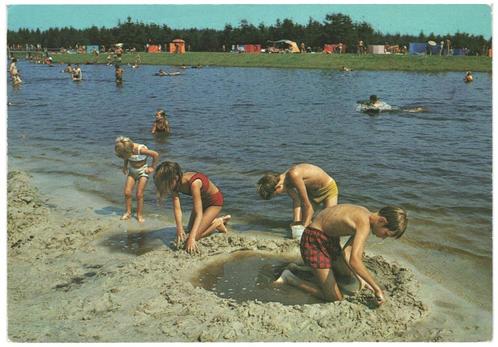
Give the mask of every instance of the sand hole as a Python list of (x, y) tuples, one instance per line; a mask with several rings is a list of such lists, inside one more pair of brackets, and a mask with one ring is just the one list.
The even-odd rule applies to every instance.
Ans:
[(207, 290), (212, 291), (222, 298), (230, 298), (240, 302), (258, 300), (262, 302), (278, 302), (287, 305), (322, 303), (322, 301), (300, 290), (286, 285), (280, 286), (273, 286), (272, 283), (280, 274), (291, 260), (251, 251), (240, 251), (227, 258), (222, 261), (216, 261), (208, 265), (201, 270), (197, 278), (193, 280), (194, 285), (201, 287)]

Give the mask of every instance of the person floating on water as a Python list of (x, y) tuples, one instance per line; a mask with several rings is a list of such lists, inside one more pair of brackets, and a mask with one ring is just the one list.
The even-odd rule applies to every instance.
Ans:
[(302, 163), (293, 166), (282, 174), (271, 172), (264, 175), (257, 183), (257, 191), (262, 199), (268, 200), (278, 194), (287, 193), (291, 198), (293, 202), (293, 224), (300, 223), (305, 227), (310, 224), (313, 216), (314, 210), (312, 203), (319, 204), (323, 204), (323, 208), (336, 205), (338, 200), (338, 188), (335, 180), (319, 167), (308, 163)]
[(352, 69), (348, 67), (344, 66), (342, 67), (342, 71), (347, 72), (353, 71), (352, 70)]
[(79, 64), (76, 64), (72, 71), (72, 77), (73, 81), (81, 81), (82, 79), (82, 72), (80, 67)]
[(167, 117), (166, 112), (161, 109), (156, 112), (155, 116), (155, 120), (152, 127), (151, 132), (153, 134), (162, 134), (169, 135), (171, 131)]
[[(222, 209), (224, 201), (223, 195), (219, 188), (205, 175), (199, 172), (182, 172), (181, 167), (175, 162), (165, 161), (158, 166), (154, 177), (154, 182), (160, 199), (171, 193), (174, 216), (176, 224), (176, 239), (177, 245), (186, 239), (185, 248), (188, 253), (193, 253), (198, 251), (198, 249), (196, 241), (210, 235), (217, 230), (221, 233), (228, 233), (226, 226), (231, 217), (229, 214), (219, 218), (218, 216)], [(189, 233), (188, 238), (185, 234), (182, 219), (182, 212), (179, 193), (192, 196), (193, 204), (193, 209), (189, 221), (187, 229)]]
[(183, 73), (176, 71), (178, 72), (167, 72), (161, 69), (160, 68), (159, 72), (158, 72), (153, 75), (158, 76), (178, 76), (182, 74)]
[(358, 101), (359, 106), (358, 104), (357, 111), (366, 113), (370, 115), (375, 115), (381, 112), (405, 112), (412, 113), (425, 112), (426, 110), (425, 108), (420, 106), (412, 107), (400, 107), (392, 106), (382, 101), (375, 95), (371, 95), (367, 101)]
[[(159, 154), (155, 151), (148, 149), (145, 145), (135, 143), (128, 137), (118, 136), (115, 141), (115, 154), (119, 157), (124, 160), (122, 171), (126, 176), (124, 191), (125, 199), (125, 212), (120, 219), (127, 220), (131, 217), (132, 211), (131, 195), (136, 182), (137, 184), (136, 194), (137, 204), (136, 214), (138, 222), (144, 222), (143, 214), (144, 198), (144, 193), (148, 180), (149, 174), (153, 173), (159, 159)], [(151, 166), (147, 166), (147, 157), (152, 157), (153, 160)]]
[(467, 83), (471, 82), (473, 81), (473, 77), (471, 71), (467, 71), (466, 76), (464, 78), (464, 82)]
[[(386, 299), (383, 291), (363, 263), (363, 255), (367, 239), (371, 233), (380, 238), (393, 238), (397, 239), (403, 235), (407, 227), (408, 220), (406, 211), (400, 207), (388, 206), (383, 208), (377, 212), (372, 212), (363, 206), (347, 204), (341, 204), (323, 209), (305, 230), (300, 241), (300, 252), (305, 266), (291, 264), (273, 284), (288, 284), (301, 289), (325, 301), (337, 301), (343, 299), (343, 293), (337, 282), (337, 277), (346, 278), (348, 282), (359, 281), (358, 289), (365, 287), (373, 291), (378, 305), (385, 303)], [(301, 279), (292, 272), (294, 270), (311, 271), (318, 284)], [(342, 249), (339, 241), (341, 236), (351, 236)]]
[(124, 71), (119, 64), (115, 64), (115, 80), (117, 84), (119, 84), (123, 83), (123, 75)]

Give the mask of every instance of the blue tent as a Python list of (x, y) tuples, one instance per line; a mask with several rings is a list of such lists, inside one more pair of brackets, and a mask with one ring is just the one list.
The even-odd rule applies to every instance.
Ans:
[(86, 52), (89, 53), (93, 53), (95, 51), (99, 52), (99, 46), (97, 45), (87, 45), (86, 48)]
[(427, 52), (427, 44), (425, 43), (409, 43), (409, 54), (412, 55), (425, 55)]
[(465, 54), (465, 49), (461, 48), (454, 48), (453, 51), (453, 55), (456, 56), (464, 56)]

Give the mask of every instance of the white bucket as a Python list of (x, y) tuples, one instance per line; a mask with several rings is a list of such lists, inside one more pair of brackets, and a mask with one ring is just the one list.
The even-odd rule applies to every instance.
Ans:
[(302, 224), (297, 224), (299, 225), (291, 225), (291, 230), (292, 238), (294, 239), (298, 239), (300, 240), (305, 228), (304, 227)]

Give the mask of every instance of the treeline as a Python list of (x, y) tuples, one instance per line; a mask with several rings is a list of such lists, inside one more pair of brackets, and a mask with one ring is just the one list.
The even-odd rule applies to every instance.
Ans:
[(194, 51), (222, 51), (224, 47), (227, 51), (235, 44), (260, 44), (264, 47), (271, 41), (283, 39), (288, 39), (311, 48), (315, 51), (321, 51), (325, 43), (345, 43), (347, 52), (356, 52), (357, 43), (361, 39), (366, 45), (373, 44), (408, 46), (410, 42), (425, 42), (432, 40), (438, 43), (447, 39), (451, 39), (451, 46), (455, 48), (467, 48), (470, 55), (485, 54), (491, 46), (492, 39), (487, 40), (481, 35), (476, 36), (465, 33), (457, 33), (453, 35), (435, 34), (425, 34), (421, 31), (419, 35), (384, 34), (375, 30), (367, 21), (353, 22), (349, 16), (340, 13), (326, 14), (322, 22), (310, 18), (306, 25), (298, 24), (289, 19), (277, 20), (275, 24), (267, 26), (262, 23), (256, 26), (245, 20), (241, 21), (238, 27), (234, 27), (228, 24), (221, 30), (192, 28), (188, 29), (172, 29), (166, 25), (150, 24), (145, 24), (141, 22), (133, 22), (131, 17), (111, 28), (99, 28), (95, 26), (85, 29), (76, 29), (71, 27), (53, 28), (43, 31), (38, 30), (21, 29), (7, 32), (7, 41), (9, 46), (16, 45), (38, 45), (48, 48), (69, 48), (78, 45), (97, 45), (109, 47), (118, 42), (123, 43), (126, 48), (134, 48), (141, 52), (147, 43), (163, 45), (177, 38), (185, 39), (188, 49)]

